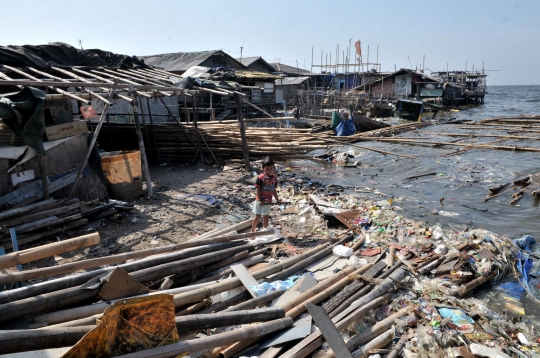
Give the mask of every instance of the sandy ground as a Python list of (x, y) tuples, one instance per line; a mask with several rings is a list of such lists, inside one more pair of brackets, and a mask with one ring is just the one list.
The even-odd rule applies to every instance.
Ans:
[[(154, 195), (149, 199), (145, 193), (131, 202), (135, 207), (133, 211), (122, 212), (110, 217), (91, 222), (81, 230), (70, 232), (71, 236), (96, 231), (100, 234), (101, 244), (80, 250), (70, 252), (24, 265), (25, 270), (103, 256), (184, 242), (198, 235), (214, 229), (218, 226), (226, 226), (251, 218), (251, 206), (254, 196), (253, 186), (248, 182), (253, 176), (237, 166), (233, 166), (219, 167), (196, 165), (169, 164), (164, 166), (154, 166), (150, 168), (154, 191)], [(213, 205), (203, 198), (189, 196), (193, 194), (205, 194), (213, 196), (222, 202)], [(34, 244), (38, 246), (55, 241), (50, 239)]]

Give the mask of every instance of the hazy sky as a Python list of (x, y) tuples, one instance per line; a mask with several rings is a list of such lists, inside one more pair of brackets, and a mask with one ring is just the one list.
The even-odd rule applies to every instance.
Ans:
[(314, 0), (306, 1), (243, 1), (193, 1), (138, 0), (124, 1), (33, 1), (3, 1), (0, 25), (0, 45), (42, 44), (59, 41), (77, 46), (80, 39), (85, 49), (96, 48), (129, 55), (148, 55), (162, 53), (222, 49), (234, 57), (240, 57), (240, 47), (243, 47), (243, 56), (261, 56), (269, 62), (278, 61), (290, 65), (311, 68), (312, 46), (315, 47), (315, 63), (320, 63), (321, 52), (330, 53), (335, 61), (336, 44), (340, 44), (340, 52), (346, 49), (350, 41), (362, 40), (363, 61), (367, 61), (367, 46), (370, 45), (370, 62), (375, 60), (377, 44), (382, 71), (393, 71), (394, 67), (407, 68), (420, 66), (425, 55), (425, 68), (443, 70), (448, 65), (451, 70), (482, 68), (482, 63), (489, 74), (488, 85), (521, 84), (540, 84), (540, 0), (512, 1), (495, 0), (411, 1), (398, 0), (366, 1), (343, 0), (323, 1)]

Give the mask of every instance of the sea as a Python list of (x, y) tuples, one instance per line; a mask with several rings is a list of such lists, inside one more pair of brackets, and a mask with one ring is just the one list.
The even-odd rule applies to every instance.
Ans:
[[(539, 242), (533, 248), (540, 255), (540, 197), (531, 195), (532, 190), (540, 189), (540, 179), (529, 188), (521, 200), (515, 205), (511, 204), (513, 189), (485, 202), (484, 198), (488, 195), (488, 188), (540, 172), (540, 152), (514, 151), (476, 148), (459, 152), (463, 147), (403, 144), (371, 141), (365, 141), (357, 144), (390, 152), (413, 156), (419, 159), (402, 158), (351, 147), (335, 148), (355, 155), (360, 164), (355, 168), (342, 167), (331, 163), (318, 160), (295, 160), (288, 163), (299, 174), (314, 181), (343, 186), (348, 192), (379, 200), (394, 198), (392, 205), (401, 208), (402, 216), (426, 222), (430, 225), (440, 225), (444, 228), (459, 230), (481, 228), (516, 239), (529, 234)], [(447, 112), (441, 116), (442, 120), (452, 118), (479, 122), (485, 118), (514, 117), (522, 115), (540, 115), (540, 85), (525, 86), (488, 86), (484, 105), (461, 109), (457, 112)], [(440, 124), (401, 134), (397, 136), (419, 140), (448, 142), (460, 139), (457, 143), (473, 143), (540, 148), (540, 132), (522, 131), (511, 135), (525, 135), (539, 138), (528, 140), (506, 140), (496, 137), (454, 137), (446, 134), (506, 135), (506, 131), (488, 129), (462, 124)], [(524, 322), (535, 327), (540, 336), (540, 302), (524, 294), (515, 293), (515, 297), (521, 302), (526, 313)], [(474, 296), (487, 300), (491, 309), (497, 310), (503, 307), (510, 293), (486, 286)], [(415, 179), (406, 179), (423, 174), (429, 174)], [(509, 275), (504, 281), (511, 282), (513, 278)], [(540, 300), (540, 289), (537, 296)]]
[[(297, 172), (315, 181), (345, 186), (351, 191), (368, 197), (374, 191), (384, 193), (387, 198), (396, 198), (395, 204), (404, 209), (405, 216), (421, 219), (429, 223), (455, 224), (461, 227), (482, 228), (506, 235), (512, 239), (527, 235), (537, 236), (540, 243), (540, 198), (531, 196), (532, 187), (516, 205), (510, 205), (512, 191), (486, 202), (482, 201), (488, 193), (488, 188), (536, 173), (540, 173), (540, 152), (509, 151), (477, 148), (454, 154), (459, 147), (434, 147), (430, 145), (417, 145), (370, 141), (358, 143), (363, 146), (415, 157), (419, 159), (402, 158), (351, 147), (332, 148), (341, 151), (349, 151), (361, 163), (355, 168), (348, 168), (317, 160), (294, 160), (288, 163)], [(540, 86), (488, 86), (484, 105), (467, 108), (435, 116), (444, 120), (452, 118), (479, 122), (483, 119), (533, 114), (540, 115)], [(409, 139), (448, 142), (458, 139), (444, 134), (488, 134), (499, 135), (507, 133), (493, 130), (477, 129), (473, 126), (441, 124), (397, 135)], [(457, 143), (480, 143), (510, 146), (522, 146), (540, 148), (540, 140), (512, 140), (494, 143), (501, 138), (491, 137), (476, 137), (463, 140)], [(536, 133), (521, 132), (516, 134), (540, 137), (540, 131)], [(429, 173), (436, 174), (410, 180), (406, 178)]]

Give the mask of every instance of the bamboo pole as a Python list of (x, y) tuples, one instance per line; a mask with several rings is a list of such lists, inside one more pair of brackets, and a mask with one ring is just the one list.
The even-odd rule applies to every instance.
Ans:
[[(30, 316), (35, 316), (52, 310), (53, 308), (58, 309), (83, 300), (94, 297), (101, 288), (85, 290), (80, 290), (79, 287), (70, 287), (65, 289), (57, 290), (37, 296), (27, 298), (14, 301), (0, 305), (0, 322), (8, 321), (17, 317)], [(193, 257), (185, 252), (181, 252), (163, 256), (170, 256), (163, 258), (158, 257), (142, 264), (138, 262), (126, 264), (127, 267), (138, 268), (138, 270), (132, 270), (129, 275), (137, 280), (143, 282), (147, 279), (151, 279), (155, 274), (161, 274), (164, 276), (170, 275), (180, 271), (190, 269), (219, 260), (224, 257), (253, 246), (249, 245), (232, 247), (237, 250), (224, 249), (217, 252), (204, 254)], [(75, 319), (82, 318), (82, 311), (75, 310), (75, 315), (68, 319)], [(185, 258), (180, 261), (170, 263), (175, 257), (189, 256), (191, 258)], [(79, 279), (82, 277), (93, 277), (97, 274), (89, 271), (88, 275), (79, 275)], [(156, 262), (165, 261), (166, 263), (155, 266), (151, 266)], [(100, 312), (93, 312), (86, 314), (89, 315)], [(140, 269), (141, 266), (148, 268)], [(208, 247), (204, 249), (209, 251)], [(110, 270), (103, 270), (106, 272)]]
[[(282, 355), (281, 358), (301, 358), (305, 357), (314, 351), (318, 347), (324, 343), (324, 339), (322, 336), (321, 331), (317, 328), (316, 330), (293, 347)], [(387, 302), (391, 296), (391, 294), (386, 294), (378, 298), (377, 298), (356, 310), (340, 321), (333, 319), (332, 320), (338, 330), (342, 330), (358, 320), (377, 307)]]
[(370, 342), (365, 345), (359, 349), (353, 352), (352, 353), (353, 358), (368, 358), (370, 355), (370, 351), (374, 349), (382, 348), (389, 345), (392, 341), (394, 334), (394, 329), (390, 327), (386, 332), (382, 333), (379, 337), (375, 338)]
[[(78, 183), (82, 175), (82, 173), (87, 163), (96, 142), (102, 126), (107, 114), (111, 104), (106, 104), (103, 110), (97, 126), (94, 132), (86, 153), (83, 163), (80, 168), (72, 185), (69, 193), (67, 198), (73, 198)], [(112, 88), (108, 98), (109, 102), (113, 99), (114, 94), (118, 81), (115, 81)], [(140, 154), (143, 155), (143, 153)]]
[[(306, 304), (309, 303), (316, 304), (329, 297), (354, 280), (353, 275), (356, 274), (360, 274), (368, 270), (373, 265), (369, 264), (356, 270), (352, 267), (348, 267), (337, 273), (291, 300), (278, 305), (286, 310), (286, 316), (289, 317), (294, 318), (306, 310)], [(236, 343), (228, 347), (221, 351), (220, 356), (226, 358), (230, 357), (253, 344), (257, 340), (250, 340)]]
[(0, 68), (4, 68), (8, 69), (13, 72), (17, 73), (31, 80), (36, 82), (41, 83), (41, 86), (49, 88), (59, 93), (86, 104), (90, 104), (90, 101), (84, 99), (74, 95), (73, 94), (55, 87), (47, 85), (46, 86), (47, 82), (41, 80), (25, 72), (13, 67), (5, 65), (0, 64)]
[[(186, 248), (241, 239), (247, 237), (246, 233), (245, 234), (231, 235), (220, 238), (202, 240), (197, 242), (190, 241), (179, 244), (141, 250), (125, 253), (75, 262), (31, 270), (16, 272), (8, 272), (0, 276), (0, 284), (15, 282), (74, 272), (84, 269), (93, 268), (105, 265), (109, 265), (134, 259), (156, 255), (181, 250)], [(262, 236), (266, 233), (257, 232), (248, 234), (258, 234), (256, 235), (248, 235), (253, 237), (258, 236)], [(97, 244), (99, 241), (99, 234), (89, 234), (98, 236)], [(1, 256), (0, 259), (4, 258), (6, 256)]]
[(246, 137), (246, 131), (243, 119), (242, 110), (242, 100), (238, 94), (234, 94), (234, 97), (236, 105), (238, 120), (238, 125), (242, 142), (242, 145), (244, 160), (245, 171), (250, 171), (251, 169), (249, 157), (248, 143)]
[(350, 146), (360, 148), (366, 150), (372, 151), (386, 155), (392, 155), (400, 157), (408, 158), (413, 159), (418, 159), (418, 157), (410, 156), (405, 155), (386, 151), (381, 150), (360, 145), (351, 143), (343, 144), (342, 142), (335, 140), (327, 138), (323, 141), (334, 143), (338, 143), (342, 145), (343, 146)]
[(400, 354), (407, 341), (407, 334), (403, 334), (399, 340), (392, 349), (386, 358), (397, 358), (399, 354)]
[[(92, 84), (92, 82), (83, 77), (77, 75), (73, 73), (63, 69), (57, 67), (51, 66), (51, 69), (70, 76), (75, 79), (77, 79), (82, 82), (81, 86), (87, 86), (87, 84)], [(128, 101), (126, 102), (130, 103), (134, 100), (132, 98), (119, 94), (117, 94), (118, 97), (122, 99)], [(102, 87), (98, 87), (107, 92), (112, 92), (110, 88)]]
[(458, 146), (474, 148), (480, 148), (502, 150), (519, 151), (523, 151), (540, 152), (540, 148), (523, 147), (513, 146), (502, 146), (488, 145), (476, 144), (456, 143), (442, 142), (419, 140), (412, 139), (390, 138), (377, 138), (363, 137), (356, 139), (363, 141), (378, 141), (395, 143), (402, 144), (435, 144), (439, 146), (444, 146), (448, 145), (453, 146)]
[(51, 328), (46, 330), (22, 330), (0, 331), (0, 341), (1, 353), (5, 354), (46, 349), (64, 347), (72, 345), (78, 341), (95, 326), (82, 326), (76, 327)]
[[(27, 66), (26, 68), (29, 70), (33, 72), (52, 79), (63, 82), (71, 83), (71, 82), (67, 80), (50, 74), (45, 72), (40, 71), (34, 68)], [(103, 97), (99, 94), (93, 91), (87, 89), (83, 89), (86, 90), (84, 91), (92, 95), (107, 104), (110, 104), (110, 101)], [(82, 88), (84, 87), (79, 87)]]
[[(221, 283), (207, 287), (203, 289), (193, 291), (185, 294), (175, 295), (174, 299), (175, 303), (175, 306), (179, 306), (200, 301), (219, 293), (227, 291), (241, 286), (242, 284), (238, 278), (234, 278), (225, 280)], [(303, 260), (322, 249), (326, 248), (330, 244), (324, 244), (307, 251), (304, 253), (285, 260), (281, 263), (275, 264), (257, 271), (253, 273), (253, 278), (258, 279), (262, 278), (285, 269)]]
[(197, 352), (210, 349), (239, 341), (247, 340), (256, 337), (260, 337), (279, 330), (292, 326), (293, 320), (288, 317), (255, 325), (248, 326), (231, 331), (198, 339), (184, 341), (160, 347), (120, 356), (118, 358), (158, 358), (175, 357), (181, 354), (192, 352)]
[[(95, 245), (100, 242), (100, 237), (98, 233), (90, 234), (66, 240), (60, 242), (56, 242), (28, 250), (24, 250), (10, 253), (0, 257), (0, 268), (5, 268), (14, 267), (19, 264), (23, 264), (59, 254)], [(0, 281), (4, 276), (5, 275), (0, 275)]]
[(206, 314), (199, 314), (187, 316), (181, 316), (175, 318), (177, 328), (179, 332), (192, 331), (245, 324), (268, 321), (283, 318), (285, 315), (284, 309), (277, 307), (271, 307), (269, 308), (263, 308), (237, 311), (233, 312), (225, 312)]
[(147, 187), (148, 198), (153, 196), (153, 191), (152, 184), (150, 176), (149, 168), (143, 138), (138, 116), (138, 111), (136, 105), (132, 103), (132, 107), (134, 118), (137, 137), (139, 148), (141, 154), (141, 158), (144, 176)]
[[(113, 75), (95, 70), (90, 70), (90, 72), (95, 73), (101, 76), (104, 75), (111, 78), (116, 81), (120, 81), (121, 80), (131, 85), (136, 85), (140, 86), (140, 84), (126, 79), (121, 77), (117, 75)], [(153, 96), (149, 94), (144, 92), (142, 92), (134, 89), (134, 92), (138, 95), (145, 97), (150, 98)]]

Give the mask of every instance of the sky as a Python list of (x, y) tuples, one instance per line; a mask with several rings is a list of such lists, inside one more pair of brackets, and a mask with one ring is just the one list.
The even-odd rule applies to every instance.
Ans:
[(425, 68), (429, 70), (457, 70), (486, 69), (488, 85), (540, 85), (540, 22), (537, 18), (540, 13), (540, 0), (514, 1), (493, 0), (413, 1), (394, 0), (372, 1), (350, 0), (319, 1), (271, 0), (264, 1), (230, 0), (214, 0), (90, 1), (40, 1), (22, 0), (3, 2), (0, 26), (0, 45), (37, 45), (52, 42), (64, 42), (79, 47), (79, 40), (85, 49), (100, 49), (128, 55), (147, 55), (221, 49), (236, 58), (243, 56), (261, 56), (268, 62), (278, 62), (310, 70), (314, 52), (314, 64), (321, 64), (321, 50), (325, 59), (330, 52), (334, 63), (338, 43), (340, 56), (351, 42), (361, 41), (363, 59), (366, 63), (369, 45), (369, 62), (375, 62), (378, 47), (378, 59), (382, 71), (392, 71), (396, 68), (422, 68), (425, 59)]

